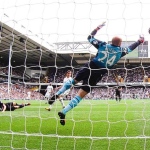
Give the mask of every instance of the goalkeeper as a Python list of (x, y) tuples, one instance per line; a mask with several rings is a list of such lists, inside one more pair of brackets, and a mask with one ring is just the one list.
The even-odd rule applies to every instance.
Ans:
[(105, 22), (104, 22), (91, 32), (92, 33), (88, 36), (88, 40), (98, 51), (96, 55), (91, 61), (86, 63), (77, 73), (74, 79), (70, 80), (64, 84), (62, 88), (51, 98), (51, 100), (55, 100), (57, 97), (63, 93), (73, 85), (74, 85), (81, 81), (82, 80), (83, 81), (81, 86), (77, 94), (61, 112), (58, 112), (58, 114), (60, 118), (60, 123), (61, 125), (65, 125), (65, 119), (66, 113), (78, 105), (78, 104), (82, 99), (84, 96), (88, 94), (91, 90), (91, 86), (95, 86), (102, 78), (108, 71), (108, 69), (110, 69), (124, 56), (135, 49), (138, 46), (142, 43), (144, 42), (144, 37), (141, 37), (135, 42), (128, 47), (122, 48), (124, 47), (120, 47), (121, 45), (122, 39), (119, 37), (113, 37), (111, 42), (113, 43), (109, 44), (105, 43), (107, 42), (101, 41), (99, 40), (94, 37), (96, 35), (97, 31), (101, 29), (104, 25), (105, 27)]
[(22, 108), (26, 106), (29, 106), (30, 104), (31, 103), (22, 104), (18, 104), (15, 102), (2, 103), (0, 100), (0, 111), (4, 112), (7, 111), (13, 111), (17, 109)]

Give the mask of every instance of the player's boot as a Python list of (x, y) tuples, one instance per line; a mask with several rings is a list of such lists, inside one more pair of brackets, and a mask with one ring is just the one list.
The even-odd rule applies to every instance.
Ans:
[(48, 111), (52, 110), (49, 108), (48, 108), (44, 108)]
[(61, 125), (65, 125), (65, 116), (62, 112), (58, 112), (58, 114), (60, 118), (60, 123)]

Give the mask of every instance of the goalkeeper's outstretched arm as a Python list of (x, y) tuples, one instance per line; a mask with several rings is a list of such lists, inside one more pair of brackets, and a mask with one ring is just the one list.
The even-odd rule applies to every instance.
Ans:
[(126, 47), (124, 52), (123, 52), (121, 57), (122, 57), (129, 53), (130, 52), (131, 52), (135, 49), (141, 44), (143, 44), (145, 39), (144, 40), (144, 36), (140, 36), (138, 40), (130, 45), (130, 47), (129, 45), (127, 49)]
[(105, 27), (105, 22), (103, 22), (103, 23), (94, 29), (88, 37), (89, 38), (87, 38), (90, 43), (95, 47), (98, 48), (100, 43), (102, 43), (102, 41), (100, 41), (94, 38), (94, 37), (96, 34), (98, 30), (100, 30), (104, 25)]

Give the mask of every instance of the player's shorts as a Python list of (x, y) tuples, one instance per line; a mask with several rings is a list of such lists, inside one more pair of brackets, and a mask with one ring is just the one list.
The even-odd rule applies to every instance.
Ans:
[(14, 111), (16, 109), (13, 105), (13, 102), (8, 102), (10, 103), (5, 103), (6, 107), (6, 111)]
[(46, 99), (47, 98), (50, 98), (51, 96), (51, 94), (49, 92), (45, 94)]
[(75, 78), (75, 80), (80, 81), (82, 80), (83, 82), (81, 87), (84, 91), (89, 92), (90, 92), (91, 88), (91, 86), (95, 86), (102, 78), (104, 74), (108, 72), (108, 70), (106, 69), (99, 68), (98, 65), (97, 67), (93, 61), (86, 63), (79, 71), (77, 74)]

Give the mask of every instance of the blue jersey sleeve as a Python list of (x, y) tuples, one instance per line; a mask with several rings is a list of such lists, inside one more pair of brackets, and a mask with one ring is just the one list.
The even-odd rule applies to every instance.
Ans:
[(101, 41), (95, 38), (91, 35), (88, 36), (88, 40), (95, 48), (99, 49), (99, 45), (100, 46), (104, 44), (106, 44), (106, 42)]
[(125, 48), (122, 48), (122, 56), (120, 57), (122, 57), (131, 52), (135, 49), (141, 44), (140, 41), (138, 41), (131, 44), (131, 45)]

